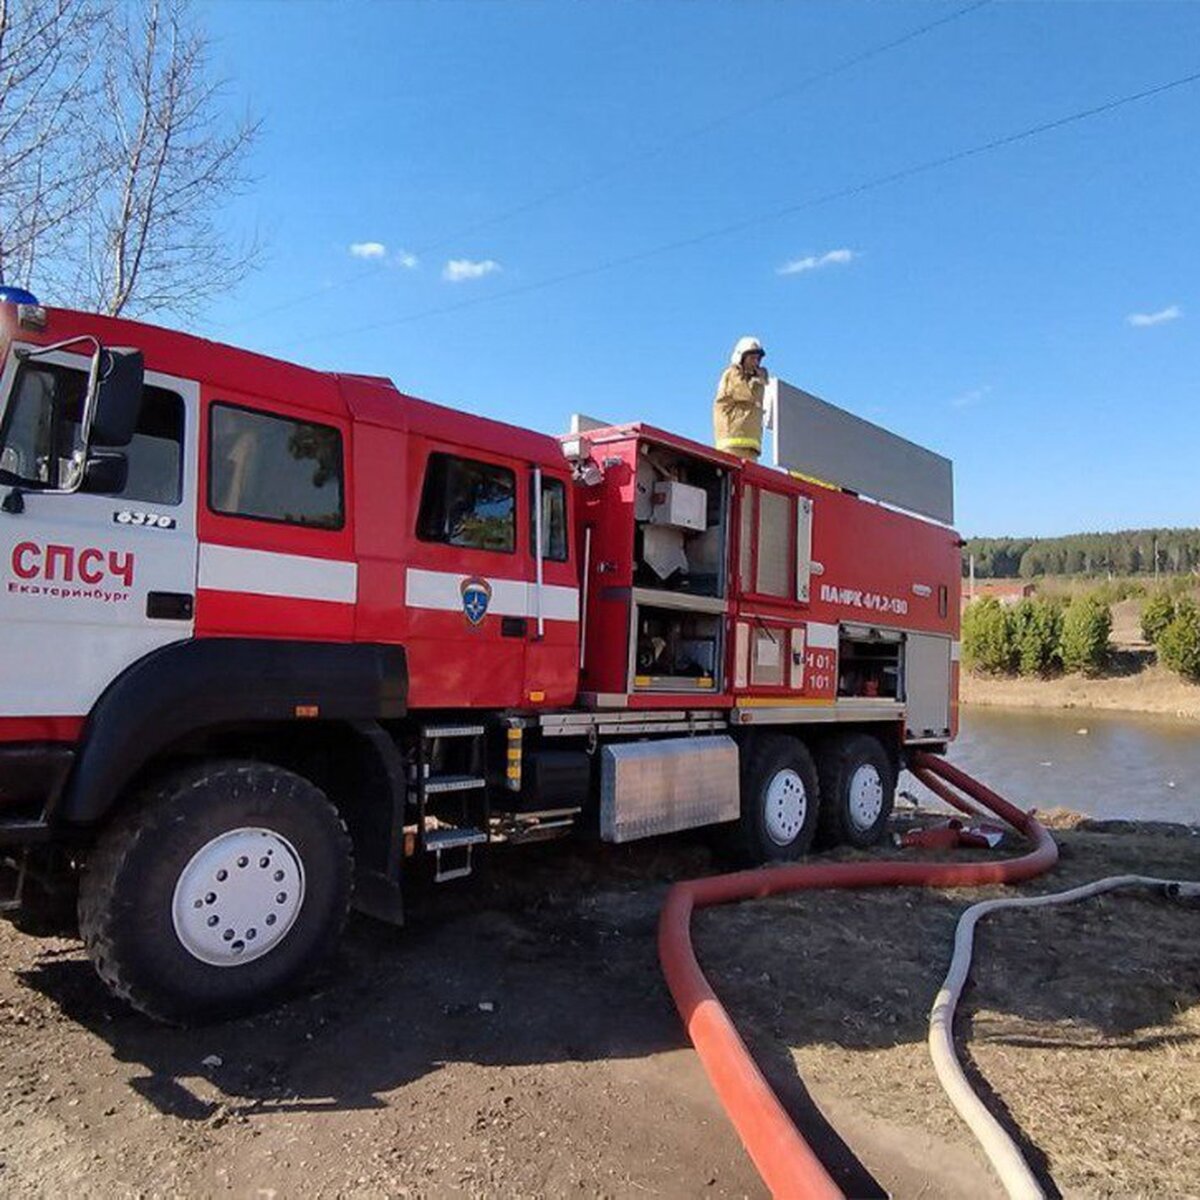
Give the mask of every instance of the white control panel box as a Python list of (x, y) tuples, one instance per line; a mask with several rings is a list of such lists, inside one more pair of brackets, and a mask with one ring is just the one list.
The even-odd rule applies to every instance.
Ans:
[(707, 497), (704, 489), (674, 481), (659, 481), (654, 484), (651, 523), (692, 531), (703, 532), (707, 527)]

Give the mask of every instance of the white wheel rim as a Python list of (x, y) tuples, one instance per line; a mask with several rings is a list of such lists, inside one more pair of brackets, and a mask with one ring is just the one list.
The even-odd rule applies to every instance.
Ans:
[(867, 763), (859, 766), (852, 775), (849, 787), (849, 816), (855, 827), (864, 830), (871, 828), (879, 818), (884, 806), (884, 791), (883, 782), (879, 772), (874, 765)]
[(773, 842), (782, 847), (793, 842), (803, 827), (807, 811), (807, 796), (802, 779), (794, 769), (786, 768), (777, 772), (771, 779), (766, 789), (765, 822), (766, 831)]
[(174, 892), (172, 910), (175, 933), (190, 955), (211, 966), (236, 967), (263, 957), (285, 938), (298, 916), (303, 903), (305, 883), (302, 861), (289, 840), (266, 828), (239, 828), (217, 836), (198, 850), (181, 873)]

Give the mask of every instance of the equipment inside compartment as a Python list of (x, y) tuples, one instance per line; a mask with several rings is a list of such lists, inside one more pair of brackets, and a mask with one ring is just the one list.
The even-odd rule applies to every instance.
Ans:
[(721, 619), (716, 615), (640, 606), (638, 612), (635, 675), (638, 686), (668, 686), (687, 689), (714, 688), (720, 664)]
[(900, 665), (901, 643), (897, 636), (873, 632), (861, 637), (841, 638), (839, 657), (838, 695), (844, 697), (885, 698), (896, 699), (900, 696)]
[(722, 567), (725, 532), (723, 519), (726, 478), (722, 468), (664, 447), (642, 443), (635, 481), (635, 586), (713, 597), (724, 595), (725, 582)]

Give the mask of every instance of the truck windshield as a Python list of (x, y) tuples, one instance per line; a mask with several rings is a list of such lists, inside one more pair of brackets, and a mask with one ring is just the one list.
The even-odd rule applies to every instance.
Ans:
[(5, 481), (27, 488), (65, 488), (69, 485), (78, 460), (79, 430), (88, 377), (81, 371), (41, 362), (26, 362), (19, 368), (0, 434), (0, 466)]

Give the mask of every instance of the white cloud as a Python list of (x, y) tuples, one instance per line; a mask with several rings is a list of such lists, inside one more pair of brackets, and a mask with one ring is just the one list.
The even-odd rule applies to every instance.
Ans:
[(992, 391), (992, 385), (984, 385), (970, 389), (951, 398), (950, 405), (955, 408), (964, 408), (971, 407), (983, 401)]
[(482, 277), (502, 270), (500, 264), (494, 260), (489, 259), (477, 261), (466, 259), (451, 259), (445, 264), (442, 274), (444, 280), (455, 283)]
[(415, 254), (406, 250), (400, 250), (395, 253), (390, 260), (392, 264), (406, 270), (414, 269), (418, 266), (419, 260)]
[(1153, 326), (1178, 319), (1183, 316), (1182, 309), (1177, 305), (1172, 305), (1153, 313), (1131, 313), (1126, 318), (1129, 325), (1140, 328)]
[(859, 256), (856, 252), (846, 248), (839, 248), (819, 255), (814, 255), (789, 261), (778, 267), (776, 273), (780, 275), (793, 275), (820, 269), (832, 265), (846, 265)]
[(349, 247), (349, 253), (354, 257), (364, 259), (381, 259), (385, 257), (387, 252), (386, 247), (383, 243), (372, 241), (351, 243)]

